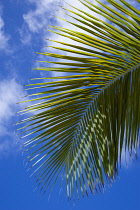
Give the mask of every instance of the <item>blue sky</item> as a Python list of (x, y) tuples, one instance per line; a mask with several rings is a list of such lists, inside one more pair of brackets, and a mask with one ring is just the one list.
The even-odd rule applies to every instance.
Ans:
[[(40, 73), (29, 69), (38, 65), (35, 61), (43, 58), (32, 52), (40, 52), (44, 50), (48, 42), (43, 38), (48, 38), (60, 40), (61, 38), (51, 34), (45, 30), (49, 24), (66, 27), (66, 23), (61, 22), (53, 17), (53, 15), (57, 15), (57, 4), (63, 4), (63, 0), (22, 0), (0, 0), (0, 61), (1, 65), (0, 74), (0, 210), (41, 210), (52, 209), (50, 210), (63, 209), (68, 210), (72, 209), (91, 210), (91, 209), (98, 210), (117, 210), (115, 209), (124, 210), (139, 209), (140, 184), (139, 180), (140, 174), (140, 165), (139, 161), (133, 160), (128, 160), (129, 164), (125, 166), (124, 162), (118, 178), (111, 188), (107, 188), (105, 194), (90, 195), (89, 198), (85, 197), (79, 201), (68, 202), (68, 201), (65, 195), (65, 190), (64, 188), (60, 194), (58, 185), (51, 195), (50, 199), (48, 200), (49, 193), (48, 192), (43, 196), (37, 191), (33, 192), (34, 188), (33, 186), (34, 182), (26, 171), (23, 165), (23, 158), (20, 151), (18, 151), (21, 141), (17, 143), (18, 139), (16, 128), (14, 125), (20, 118), (14, 114), (25, 106), (15, 104), (22, 99), (20, 98), (28, 93), (24, 90), (24, 85), (29, 83), (29, 79), (36, 77), (44, 76), (44, 72)], [(74, 6), (83, 7), (76, 1), (70, 1), (74, 2)], [(51, 76), (50, 73), (46, 76)], [(64, 17), (63, 13), (61, 16)]]

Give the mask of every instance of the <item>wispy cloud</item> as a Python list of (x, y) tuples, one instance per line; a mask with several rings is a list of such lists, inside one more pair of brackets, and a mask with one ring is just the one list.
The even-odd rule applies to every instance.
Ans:
[(16, 104), (20, 99), (22, 95), (23, 97), (23, 91), (22, 86), (15, 81), (15, 79), (10, 79), (12, 80), (6, 80), (0, 81), (0, 153), (1, 155), (6, 152), (10, 151), (15, 147), (16, 143), (15, 136), (14, 132), (15, 128), (13, 125), (14, 121), (15, 113), (19, 108), (23, 108), (22, 107), (21, 105), (17, 106)]
[(12, 80), (5, 80), (0, 82), (0, 93), (1, 91), (0, 98), (0, 105), (1, 109), (0, 116), (0, 122), (3, 121), (7, 121), (12, 117), (15, 110), (13, 109), (17, 109), (15, 107), (16, 102), (18, 102), (22, 94), (23, 96), (22, 89), (21, 85), (17, 83), (14, 79), (10, 79)]
[(27, 45), (31, 44), (32, 38), (31, 34), (25, 24), (24, 23), (21, 29), (19, 29), (20, 41), (21, 41), (23, 45)]
[(8, 44), (10, 37), (10, 35), (5, 33), (4, 29), (4, 25), (5, 25), (4, 21), (2, 17), (2, 8), (0, 4), (0, 51), (10, 52), (9, 43)]
[(34, 10), (30, 10), (28, 13), (23, 15), (23, 17), (25, 21), (28, 25), (29, 30), (32, 32), (38, 32), (42, 29), (44, 29), (46, 28), (49, 21), (51, 21), (51, 19), (53, 19), (50, 15), (50, 14), (55, 12), (56, 4), (64, 2), (61, 0), (37, 0), (39, 1), (33, 0), (27, 0), (31, 3), (35, 5), (35, 9)]

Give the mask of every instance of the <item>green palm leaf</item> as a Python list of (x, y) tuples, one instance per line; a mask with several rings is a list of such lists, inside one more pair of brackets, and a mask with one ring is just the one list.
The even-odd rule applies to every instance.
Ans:
[[(37, 111), (37, 113), (25, 119), (17, 124), (27, 123), (18, 130), (24, 129), (22, 133), (22, 138), (27, 137), (30, 139), (24, 143), (25, 151), (27, 154), (27, 163), (30, 164), (29, 168), (34, 168), (38, 183), (42, 186), (41, 190), (45, 192), (51, 183), (53, 187), (64, 168), (65, 170), (67, 194), (70, 198), (75, 192), (78, 197), (86, 194), (89, 188), (92, 192), (101, 191), (106, 182), (111, 183), (118, 172), (119, 165), (123, 151), (127, 152), (131, 155), (134, 149), (136, 155), (139, 146), (140, 120), (140, 104), (139, 100), (140, 96), (140, 58), (139, 54), (140, 50), (140, 14), (139, 10), (123, 0), (119, 3), (112, 0), (107, 0), (107, 5), (98, 0), (98, 6), (86, 0), (77, 0), (90, 10), (90, 14), (73, 6), (69, 9), (62, 7), (67, 12), (67, 15), (77, 21), (72, 22), (67, 20), (63, 20), (77, 27), (76, 31), (51, 25), (51, 32), (75, 41), (76, 45), (55, 40), (50, 40), (51, 42), (60, 44), (62, 46), (48, 46), (61, 51), (61, 53), (48, 53), (50, 52), (37, 53), (46, 56), (55, 58), (55, 61), (39, 61), (52, 64), (51, 67), (40, 67), (35, 70), (63, 72), (68, 75), (49, 78), (35, 78), (36, 83), (28, 84), (28, 89), (37, 90), (34, 94), (28, 96), (37, 96), (27, 101), (35, 102), (34, 104), (27, 107), (22, 111), (22, 114)], [(96, 13), (104, 17), (106, 21), (101, 20), (94, 15)]]

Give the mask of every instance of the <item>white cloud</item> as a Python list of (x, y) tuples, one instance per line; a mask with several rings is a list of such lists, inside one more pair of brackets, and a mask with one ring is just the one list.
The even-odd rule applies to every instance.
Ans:
[(25, 25), (24, 23), (21, 29), (19, 29), (20, 38), (20, 42), (21, 41), (23, 45), (27, 45), (31, 44), (32, 37), (31, 34)]
[(19, 107), (16, 103), (20, 101), (21, 96), (23, 96), (23, 91), (22, 86), (15, 81), (15, 79), (10, 79), (12, 80), (6, 80), (0, 81), (0, 154), (2, 155), (3, 153), (11, 151), (16, 145), (16, 138), (14, 132), (15, 128), (16, 129), (13, 125), (14, 124), (13, 120), (15, 116), (15, 112), (23, 107), (20, 104)]
[(9, 80), (5, 80), (0, 82), (0, 105), (1, 109), (0, 116), (0, 122), (3, 121), (7, 121), (12, 117), (15, 110), (14, 110), (13, 106), (15, 106), (21, 96), (22, 95), (23, 95), (22, 91), (22, 87), (13, 79)]
[[(56, 6), (59, 2), (60, 5), (62, 1), (63, 3), (63, 0), (37, 0), (39, 1), (33, 0), (27, 0), (28, 2), (29, 3), (35, 6), (35, 9), (33, 9), (29, 10), (26, 14), (23, 14), (24, 23), (22, 27), (19, 31), (20, 36), (21, 38), (21, 42), (25, 45), (30, 44), (32, 40), (32, 33), (36, 33), (37, 32), (41, 34), (42, 35), (44, 35), (44, 32), (47, 27), (47, 26), (54, 18), (50, 15), (53, 14), (54, 14)], [(50, 8), (53, 8), (51, 11)]]
[(25, 21), (28, 25), (29, 30), (32, 32), (39, 32), (39, 30), (44, 29), (47, 27), (47, 23), (49, 22), (52, 17), (51, 18), (50, 13), (54, 13), (56, 8), (55, 5), (56, 5), (63, 2), (63, 0), (37, 0), (39, 1), (33, 0), (27, 0), (31, 3), (35, 5), (35, 10), (31, 10), (26, 14), (23, 15), (23, 17)]
[(4, 20), (2, 18), (2, 9), (0, 5), (0, 51), (10, 52), (8, 51), (10, 51), (9, 47), (9, 43), (8, 42), (10, 38), (10, 36), (9, 35), (5, 33), (4, 28), (4, 24), (5, 26)]

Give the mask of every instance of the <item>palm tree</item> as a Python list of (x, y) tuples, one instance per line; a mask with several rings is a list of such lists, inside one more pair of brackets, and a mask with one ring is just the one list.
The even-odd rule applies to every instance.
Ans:
[[(124, 0), (117, 1), (111, 0), (106, 0), (107, 4), (103, 4), (101, 0), (95, 0), (96, 4), (86, 0), (77, 0), (87, 8), (90, 12), (71, 6), (70, 9), (62, 7), (63, 11), (75, 21), (63, 20), (77, 28), (77, 30), (71, 30), (69, 26), (65, 28), (55, 26), (51, 26), (51, 32), (74, 41), (74, 44), (56, 40), (49, 40), (56, 43), (61, 45), (51, 47), (61, 51), (61, 53), (49, 52), (37, 53), (46, 56), (55, 58), (51, 61), (40, 61), (48, 64), (44, 67), (38, 67), (36, 70), (64, 72), (64, 76), (60, 76), (49, 78), (35, 78), (35, 83), (28, 84), (28, 90), (33, 89), (34, 93), (28, 95), (37, 97), (26, 101), (36, 102), (25, 108), (21, 113), (28, 113), (36, 111), (38, 112), (18, 123), (21, 125), (25, 123), (20, 129), (24, 129), (22, 138), (26, 137), (30, 138), (24, 143), (25, 151), (28, 154), (26, 160), (29, 165), (29, 168), (33, 168), (38, 182), (44, 192), (50, 185), (53, 188), (58, 178), (63, 174), (66, 180), (67, 195), (71, 198), (75, 193), (79, 197), (84, 195), (90, 190), (92, 193), (100, 191), (104, 188), (105, 184), (110, 184), (115, 178), (121, 165), (121, 158), (123, 153), (136, 156), (140, 141), (140, 84), (140, 13), (137, 6), (140, 2), (140, 0), (135, 0), (136, 8)], [(95, 13), (104, 18), (102, 19), (98, 18)]]

